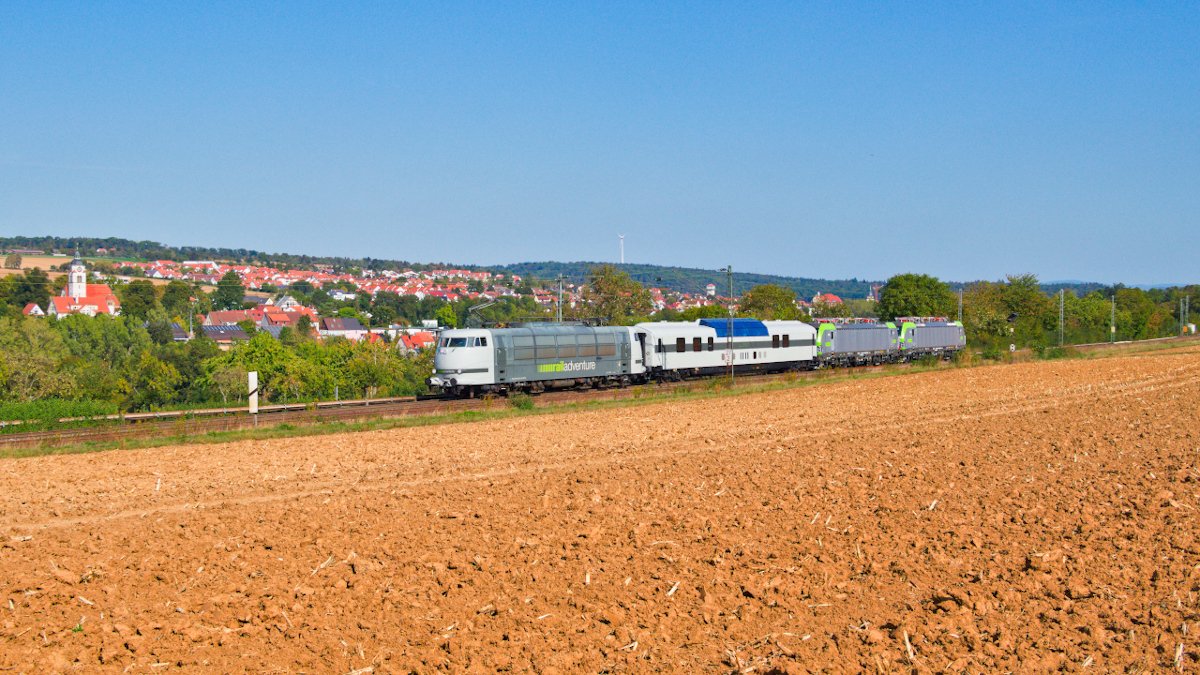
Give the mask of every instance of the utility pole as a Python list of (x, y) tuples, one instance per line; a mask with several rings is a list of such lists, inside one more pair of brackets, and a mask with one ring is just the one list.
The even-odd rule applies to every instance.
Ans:
[(963, 318), (963, 288), (960, 287), (958, 294), (958, 321), (961, 325)]
[(624, 248), (624, 240), (625, 236), (623, 234), (619, 234), (620, 265), (625, 263)]
[(1064, 318), (1065, 296), (1065, 288), (1060, 290), (1060, 332), (1060, 347), (1064, 346)]
[(729, 284), (729, 298), (727, 328), (727, 357), (729, 368), (730, 386), (733, 387), (734, 381), (734, 350), (733, 327), (733, 316), (734, 312), (733, 308), (734, 298), (733, 275), (732, 264), (720, 271), (727, 272)]
[(558, 292), (557, 319), (559, 324), (563, 322), (563, 275), (559, 273), (558, 278), (559, 285)]
[(1115, 325), (1115, 293), (1111, 298), (1112, 304), (1110, 324), (1110, 343), (1115, 343), (1115, 334), (1116, 330)]

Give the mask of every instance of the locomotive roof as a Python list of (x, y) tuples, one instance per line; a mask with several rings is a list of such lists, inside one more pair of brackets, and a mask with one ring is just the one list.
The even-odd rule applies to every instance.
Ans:
[(830, 323), (826, 324), (817, 324), (813, 327), (818, 327), (821, 325), (830, 325), (835, 327), (837, 331), (850, 330), (878, 330), (882, 329), (891, 330), (895, 328), (885, 323), (849, 323), (839, 324)]
[(628, 327), (612, 326), (600, 326), (594, 327), (581, 324), (553, 324), (549, 323), (543, 324), (530, 323), (517, 327), (492, 329), (493, 333), (515, 335), (519, 334), (528, 335), (594, 335), (598, 333), (609, 333), (626, 331)]

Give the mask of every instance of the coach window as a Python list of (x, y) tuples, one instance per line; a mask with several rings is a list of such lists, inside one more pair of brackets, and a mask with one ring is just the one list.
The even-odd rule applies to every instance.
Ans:
[(714, 352), (714, 338), (712, 337), (708, 337), (707, 340), (708, 351), (712, 352), (713, 350)]
[(702, 338), (696, 336), (693, 340), (693, 351), (698, 352), (702, 351)]
[(786, 334), (782, 336), (782, 345), (784, 348), (788, 348), (790, 343), (790, 335)]
[(657, 342), (657, 346), (656, 351), (659, 353), (664, 353), (665, 351), (664, 345), (662, 340), (660, 338)]
[(780, 335), (772, 335), (772, 348), (780, 348)]
[(676, 345), (676, 350), (678, 353), (682, 353), (686, 351), (686, 339), (682, 337), (677, 338)]

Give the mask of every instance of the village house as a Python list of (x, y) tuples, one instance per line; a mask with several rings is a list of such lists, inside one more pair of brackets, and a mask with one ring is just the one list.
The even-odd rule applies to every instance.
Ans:
[(398, 335), (397, 344), (397, 349), (403, 354), (413, 353), (432, 345), (436, 342), (436, 338), (433, 332), (427, 331), (422, 331), (418, 332), (403, 332)]
[(203, 325), (201, 330), (205, 337), (213, 340), (222, 351), (228, 351), (235, 343), (248, 341), (249, 337), (241, 327), (236, 325)]
[(362, 340), (368, 331), (357, 318), (332, 317), (320, 319), (319, 332), (322, 337), (341, 337), (353, 341)]
[(210, 326), (235, 325), (243, 321), (249, 321), (254, 324), (259, 324), (263, 316), (263, 311), (258, 307), (248, 310), (224, 310), (214, 311), (208, 314), (203, 321), (203, 325)]

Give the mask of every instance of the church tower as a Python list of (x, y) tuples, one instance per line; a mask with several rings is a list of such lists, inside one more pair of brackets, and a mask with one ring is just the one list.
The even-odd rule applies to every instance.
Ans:
[(67, 291), (67, 296), (75, 298), (82, 298), (87, 296), (87, 275), (86, 268), (77, 251), (75, 257), (72, 261), (69, 270), (69, 275)]

